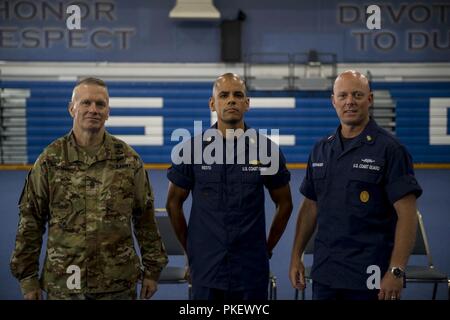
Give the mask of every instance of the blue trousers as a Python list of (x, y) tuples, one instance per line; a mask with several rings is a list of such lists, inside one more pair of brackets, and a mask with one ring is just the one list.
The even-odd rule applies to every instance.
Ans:
[(379, 290), (361, 290), (343, 289), (329, 288), (331, 287), (326, 285), (316, 282), (318, 281), (313, 281), (312, 292), (313, 300), (377, 300)]
[(200, 300), (221, 301), (254, 300), (268, 300), (268, 291), (267, 286), (259, 289), (243, 290), (236, 291), (224, 290), (219, 289), (193, 285), (192, 290), (192, 296), (193, 300)]

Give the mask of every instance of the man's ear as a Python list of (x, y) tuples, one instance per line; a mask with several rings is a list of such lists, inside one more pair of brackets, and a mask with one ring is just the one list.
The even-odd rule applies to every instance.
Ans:
[(245, 111), (246, 113), (249, 109), (250, 103), (250, 99), (248, 98), (246, 98), (246, 104)]
[(335, 103), (334, 100), (334, 94), (331, 94), (331, 101), (334, 108), (336, 109)]
[(209, 102), (209, 107), (211, 111), (211, 112), (215, 112), (216, 111), (215, 109), (214, 98), (212, 97), (210, 97)]
[(374, 99), (373, 92), (370, 92), (368, 97), (369, 103), (370, 101), (370, 106), (373, 106)]
[(72, 102), (71, 101), (68, 105), (68, 110), (72, 118), (74, 118), (74, 103)]

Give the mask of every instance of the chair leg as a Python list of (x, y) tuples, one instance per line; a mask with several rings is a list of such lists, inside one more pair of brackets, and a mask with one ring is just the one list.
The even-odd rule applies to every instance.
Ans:
[(437, 289), (438, 284), (439, 283), (435, 282), (433, 288), (433, 293), (432, 300), (435, 300), (436, 299)]
[(430, 299), (435, 300), (436, 300), (437, 286), (438, 285), (436, 281), (433, 286), (433, 297)]
[(295, 289), (294, 300), (298, 300), (298, 293), (299, 295), (298, 289)]
[(269, 285), (269, 300), (272, 300), (272, 283), (270, 280)]
[(269, 279), (269, 300), (276, 300), (277, 298), (277, 289), (276, 278), (277, 277), (273, 276)]
[(303, 289), (301, 295), (302, 293), (302, 300), (305, 300), (305, 289)]
[(450, 302), (450, 280), (448, 280), (448, 299)]

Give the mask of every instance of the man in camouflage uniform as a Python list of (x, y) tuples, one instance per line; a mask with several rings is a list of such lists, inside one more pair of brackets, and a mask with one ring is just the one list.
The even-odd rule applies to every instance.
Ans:
[[(74, 89), (69, 111), (73, 119), (73, 127), (70, 133), (49, 145), (38, 158), (28, 176), (19, 202), (20, 218), (15, 246), (11, 261), (12, 274), (19, 280), (25, 299), (42, 299), (41, 288), (47, 292), (49, 299), (134, 299), (136, 295), (136, 285), (138, 280), (142, 279), (141, 299), (149, 299), (157, 289), (157, 283), (161, 270), (167, 263), (167, 257), (155, 222), (152, 190), (140, 157), (130, 146), (106, 132), (104, 125), (109, 115), (109, 96), (105, 83), (100, 79), (88, 78), (79, 82)], [(46, 256), (42, 276), (39, 281), (39, 257), (42, 244), (42, 237), (48, 222), (48, 238)], [(134, 248), (133, 231), (140, 246), (143, 269)]]

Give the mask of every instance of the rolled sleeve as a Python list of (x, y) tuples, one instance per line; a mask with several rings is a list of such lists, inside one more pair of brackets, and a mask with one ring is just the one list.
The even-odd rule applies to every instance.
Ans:
[(177, 186), (187, 190), (191, 190), (192, 189), (194, 184), (194, 180), (192, 170), (192, 166), (187, 164), (183, 164), (177, 165), (172, 164), (172, 166), (168, 169), (167, 176), (168, 179)]
[(300, 187), (300, 193), (310, 200), (317, 201), (317, 197), (315, 193), (314, 187), (311, 181), (305, 177), (302, 182), (302, 183)]
[(414, 172), (411, 157), (407, 151), (402, 145), (388, 155), (389, 163), (386, 173), (386, 192), (391, 203), (392, 204), (409, 194), (414, 194), (418, 198), (422, 193), (422, 189), (419, 184), (414, 175)]
[(270, 190), (277, 189), (284, 186), (290, 182), (291, 176), (291, 175), (289, 171), (286, 166), (286, 161), (283, 154), (282, 153), (280, 149), (279, 152), (279, 168), (276, 174), (264, 176), (266, 180), (265, 181), (264, 185), (265, 183), (266, 188)]
[(25, 278), (21, 280), (20, 279), (20, 284), (22, 295), (24, 296), (29, 293), (33, 291), (41, 289), (40, 288), (40, 284), (37, 276), (33, 276), (31, 277)]
[(312, 178), (311, 165), (311, 156), (310, 154), (308, 161), (306, 170), (306, 174), (301, 184), (300, 189), (300, 193), (310, 200), (317, 201), (317, 196), (315, 192), (314, 186)]
[(413, 193), (417, 199), (422, 193), (422, 190), (414, 176), (406, 175), (401, 177), (400, 177), (390, 184), (386, 186), (386, 191), (391, 204), (393, 204), (408, 194)]

